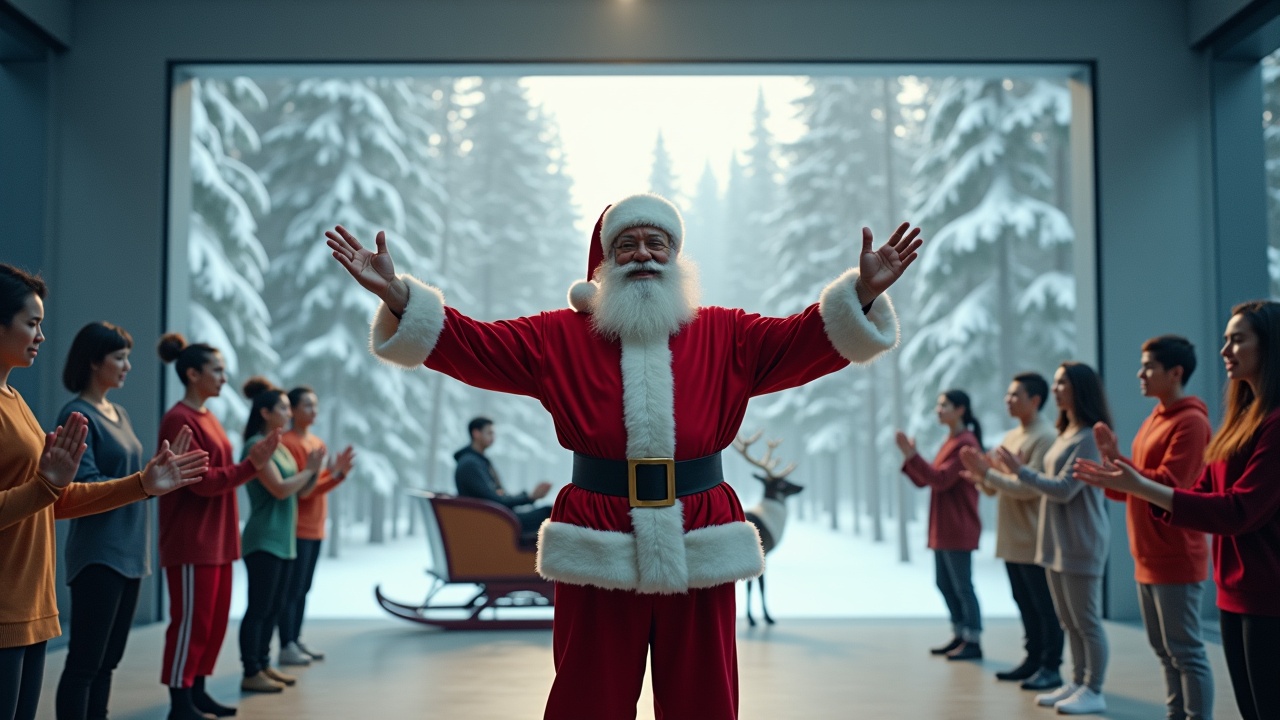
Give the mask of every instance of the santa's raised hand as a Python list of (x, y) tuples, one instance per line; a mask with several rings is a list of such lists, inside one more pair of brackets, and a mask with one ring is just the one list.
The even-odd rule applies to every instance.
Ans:
[(901, 277), (907, 267), (916, 260), (918, 250), (924, 241), (919, 237), (920, 229), (911, 227), (910, 223), (903, 223), (897, 228), (888, 241), (877, 250), (873, 250), (873, 238), (871, 229), (864, 227), (862, 231), (862, 247), (859, 264), (860, 274), (857, 284), (859, 301), (866, 305), (884, 292)]
[(385, 231), (378, 232), (375, 239), (376, 253), (364, 248), (354, 235), (340, 225), (324, 234), (333, 256), (360, 285), (384, 301), (396, 316), (403, 314), (409, 295), (408, 285), (396, 276), (393, 259), (386, 245)]

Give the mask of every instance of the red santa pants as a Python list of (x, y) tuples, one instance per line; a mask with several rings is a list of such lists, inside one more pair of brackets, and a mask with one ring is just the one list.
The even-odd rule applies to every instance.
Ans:
[(170, 604), (170, 623), (166, 631), (161, 678), (163, 684), (176, 688), (191, 688), (195, 677), (212, 675), (227, 629), (232, 587), (232, 564), (218, 565), (179, 565), (165, 568)]
[(737, 717), (738, 697), (735, 624), (736, 620), (735, 591), (732, 583), (675, 595), (657, 595), (556, 583), (553, 652), (556, 674), (544, 716), (545, 720), (634, 720), (644, 677), (646, 654), (650, 655), (656, 720), (732, 720)]

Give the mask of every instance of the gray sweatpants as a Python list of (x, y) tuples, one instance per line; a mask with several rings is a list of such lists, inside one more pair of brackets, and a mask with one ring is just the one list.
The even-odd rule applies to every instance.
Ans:
[(1200, 608), (1203, 584), (1139, 584), (1137, 589), (1141, 612), (1149, 641), (1163, 667), (1167, 691), (1167, 720), (1213, 720), (1214, 688), (1212, 674), (1200, 633)]
[(1095, 692), (1101, 692), (1109, 657), (1109, 648), (1101, 620), (1101, 599), (1102, 577), (1047, 570), (1048, 583), (1054, 606), (1070, 647), (1073, 665), (1073, 682), (1087, 686)]

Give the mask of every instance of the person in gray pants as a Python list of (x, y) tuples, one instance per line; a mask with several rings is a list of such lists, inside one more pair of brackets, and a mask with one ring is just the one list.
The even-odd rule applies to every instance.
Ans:
[[(1215, 684), (1200, 632), (1200, 604), (1208, 568), (1209, 548), (1206, 533), (1170, 526), (1153, 516), (1150, 503), (1138, 497), (1108, 489), (1107, 497), (1127, 503), (1126, 517), (1141, 613), (1150, 643), (1162, 665), (1166, 684), (1167, 720), (1212, 720)], [(1142, 394), (1158, 401), (1133, 440), (1131, 458), (1121, 456), (1115, 434), (1107, 426), (1094, 430), (1101, 454), (1107, 462), (1124, 461), (1134, 466), (1142, 475), (1170, 488), (1193, 488), (1202, 473), (1206, 448), (1212, 432), (1207, 407), (1201, 399), (1184, 393), (1184, 385), (1196, 367), (1195, 349), (1189, 341), (1179, 336), (1165, 335), (1148, 340), (1142, 347), (1138, 377)]]

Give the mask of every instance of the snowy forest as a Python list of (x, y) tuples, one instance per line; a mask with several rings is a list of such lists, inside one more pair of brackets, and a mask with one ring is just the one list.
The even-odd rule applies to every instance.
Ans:
[[(569, 453), (558, 445), (549, 419), (535, 400), (474, 390), (434, 372), (405, 372), (382, 365), (368, 353), (368, 324), (376, 303), (331, 260), (322, 232), (340, 222), (368, 244), (385, 228), (399, 268), (440, 287), (451, 305), (479, 319), (501, 319), (565, 306), (565, 289), (584, 272), (587, 238), (575, 228), (601, 210), (574, 206), (574, 158), (566, 153), (555, 115), (533, 101), (520, 77), (193, 79), (192, 198), (188, 262), (192, 287), (190, 337), (222, 348), (232, 381), (212, 406), (236, 438), (248, 408), (237, 388), (250, 375), (263, 374), (281, 386), (312, 385), (321, 399), (316, 432), (335, 449), (351, 443), (359, 449), (358, 472), (332, 496), (331, 554), (348, 542), (374, 542), (414, 530), (416, 518), (400, 492), (406, 488), (453, 489), (453, 452), (467, 443), (466, 421), (481, 414), (497, 420), (498, 442), (490, 451), (512, 491), (568, 478)], [(808, 489), (790, 502), (799, 519), (896, 545), (903, 561), (923, 550), (907, 543), (908, 523), (923, 522), (928, 495), (905, 481), (891, 436), (898, 427), (917, 437), (927, 457), (943, 440), (932, 411), (939, 391), (958, 387), (970, 393), (990, 446), (1009, 425), (1001, 399), (1011, 375), (1027, 369), (1047, 375), (1076, 352), (1073, 230), (1068, 218), (1070, 96), (1064, 80), (1054, 78), (821, 76), (809, 77), (791, 109), (804, 131), (786, 142), (775, 138), (762, 94), (752, 121), (753, 130), (724, 169), (672, 155), (662, 133), (638, 140), (653, 148), (647, 188), (682, 207), (709, 300), (778, 316), (799, 312), (844, 268), (857, 264), (858, 228), (867, 224), (880, 235), (906, 218), (922, 226), (928, 244), (907, 278), (890, 292), (902, 322), (903, 346), (870, 366), (846, 369), (807, 386), (754, 400), (742, 430), (784, 440), (777, 454), (800, 465), (791, 478)], [(747, 464), (728, 452), (725, 471), (748, 505), (760, 492)], [(697, 175), (692, 193), (676, 180)]]

